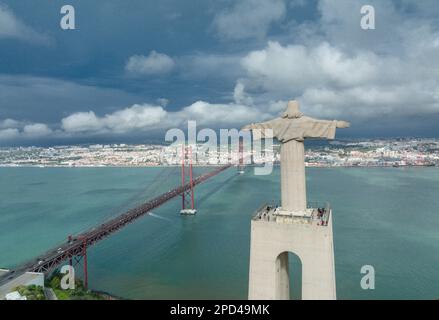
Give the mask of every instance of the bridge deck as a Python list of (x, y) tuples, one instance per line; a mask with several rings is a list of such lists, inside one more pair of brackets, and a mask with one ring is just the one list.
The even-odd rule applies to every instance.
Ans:
[[(177, 187), (135, 208), (129, 210), (115, 218), (112, 219), (81, 234), (72, 237), (71, 240), (48, 251), (44, 254), (8, 272), (0, 277), (0, 286), (18, 277), (26, 272), (37, 272), (48, 273), (65, 261), (72, 259), (73, 257), (82, 255), (84, 247), (88, 247), (109, 236), (135, 220), (168, 201), (182, 194), (191, 188), (190, 183)], [(232, 165), (228, 164), (200, 176), (193, 180), (193, 186), (197, 185), (229, 168)]]

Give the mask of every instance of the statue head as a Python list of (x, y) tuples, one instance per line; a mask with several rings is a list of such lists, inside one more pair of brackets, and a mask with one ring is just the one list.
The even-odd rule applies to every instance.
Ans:
[(287, 118), (292, 119), (299, 118), (303, 116), (303, 114), (304, 113), (300, 112), (299, 105), (298, 101), (294, 100), (292, 100), (288, 102), (288, 105), (286, 111), (283, 113), (282, 118)]

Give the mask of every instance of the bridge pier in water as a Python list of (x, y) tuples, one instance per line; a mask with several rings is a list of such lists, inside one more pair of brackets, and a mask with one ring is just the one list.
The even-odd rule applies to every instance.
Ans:
[(197, 211), (194, 204), (194, 192), (193, 169), (193, 161), (192, 146), (187, 147), (186, 148), (184, 144), (182, 147), (182, 156), (181, 173), (182, 187), (185, 187), (186, 183), (186, 177), (185, 164), (187, 160), (189, 164), (189, 185), (190, 187), (181, 194), (182, 198), (182, 208), (180, 212), (181, 215), (196, 215)]

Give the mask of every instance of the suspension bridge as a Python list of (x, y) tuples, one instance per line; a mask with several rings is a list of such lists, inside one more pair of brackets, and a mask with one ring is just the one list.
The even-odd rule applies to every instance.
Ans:
[[(154, 209), (179, 196), (182, 196), (182, 207), (181, 214), (195, 214), (196, 210), (194, 204), (194, 187), (217, 175), (231, 167), (231, 164), (226, 164), (194, 178), (193, 173), (192, 160), (186, 166), (185, 159), (192, 159), (191, 150), (189, 147), (183, 153), (181, 166), (182, 172), (182, 180), (181, 185), (174, 188), (149, 200), (144, 203), (84, 232), (74, 235), (67, 236), (68, 241), (49, 250), (45, 253), (19, 266), (0, 276), (0, 287), (13, 281), (28, 272), (32, 272), (48, 274), (64, 263), (68, 262), (71, 266), (76, 265), (82, 262), (83, 267), (84, 285), (87, 289), (88, 283), (87, 252), (87, 248), (110, 236), (127, 225), (146, 215)], [(243, 159), (240, 155), (238, 170), (242, 170)], [(188, 168), (190, 181), (186, 182), (186, 174)]]

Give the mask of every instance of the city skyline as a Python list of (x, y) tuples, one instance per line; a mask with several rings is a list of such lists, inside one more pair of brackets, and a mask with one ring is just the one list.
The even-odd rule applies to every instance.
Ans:
[[(95, 145), (79, 145), (44, 147), (26, 147), (0, 148), (0, 167), (145, 167), (168, 166), (181, 166), (181, 145), (124, 144), (97, 144)], [(374, 139), (370, 140), (335, 140), (328, 143), (308, 144), (305, 156), (305, 162), (308, 167), (372, 167), (439, 166), (439, 139)], [(262, 165), (280, 162), (279, 144), (275, 144), (270, 148), (263, 148), (259, 150), (243, 148), (243, 153), (241, 158), (238, 145), (223, 150), (218, 144), (217, 150), (211, 149), (206, 150), (202, 143), (188, 144), (192, 151), (193, 157), (187, 160), (197, 166), (215, 166), (226, 164), (238, 165), (242, 157), (244, 165)]]

